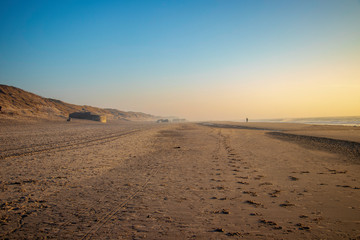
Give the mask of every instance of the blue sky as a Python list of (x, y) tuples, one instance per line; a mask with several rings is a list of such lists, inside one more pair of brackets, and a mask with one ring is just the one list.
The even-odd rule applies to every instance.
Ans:
[[(160, 115), (175, 115), (195, 120), (214, 119), (241, 119), (246, 116), (254, 118), (359, 115), (360, 98), (356, 92), (360, 92), (360, 1), (354, 0), (339, 1), (325, 0), (262, 1), (258, 0), (154, 1), (10, 1), (2, 0), (0, 4), (0, 83), (19, 87), (46, 97), (56, 98), (72, 103), (139, 111)], [(334, 97), (339, 99), (334, 105)]]

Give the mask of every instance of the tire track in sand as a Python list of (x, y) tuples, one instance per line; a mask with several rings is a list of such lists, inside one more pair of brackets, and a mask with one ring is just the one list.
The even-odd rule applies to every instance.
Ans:
[[(87, 147), (89, 147), (109, 142), (114, 141), (123, 136), (131, 134), (137, 132), (142, 131), (138, 129), (134, 130), (133, 130), (116, 134), (112, 134), (111, 136), (100, 137), (84, 141), (79, 141), (75, 143), (72, 141), (60, 146), (51, 146), (47, 148), (39, 150), (30, 151), (21, 153), (15, 153), (11, 155), (5, 156), (0, 156), (0, 160), (18, 157), (29, 156), (40, 154), (45, 152), (49, 152), (54, 150), (58, 150), (56, 152), (72, 150)], [(22, 227), (22, 224), (20, 219), (19, 224), (19, 226), (9, 232), (8, 232), (3, 236), (6, 236), (16, 231)], [(60, 225), (60, 228), (57, 233), (59, 233), (63, 230), (65, 226), (69, 224), (71, 222), (70, 220)], [(45, 144), (41, 146), (49, 146), (49, 144)], [(27, 149), (32, 147), (27, 147), (29, 148), (21, 148), (23, 149)], [(103, 199), (108, 196), (105, 195), (102, 199)], [(34, 192), (30, 192), (27, 194), (31, 194)], [(95, 207), (95, 204), (92, 206), (91, 207)]]
[(141, 192), (146, 188), (152, 177), (156, 175), (159, 170), (159, 167), (155, 167), (155, 168), (151, 170), (150, 175), (143, 184), (128, 197), (123, 201), (106, 214), (102, 215), (104, 216), (98, 220), (90, 229), (81, 239), (82, 240), (87, 240), (91, 239), (94, 234), (98, 231), (116, 214), (123, 208), (127, 205), (129, 201), (130, 201)]
[(0, 160), (1, 160), (18, 157), (26, 156), (30, 156), (43, 153), (45, 152), (49, 152), (55, 150), (63, 151), (77, 149), (83, 147), (93, 146), (102, 143), (110, 142), (116, 140), (122, 136), (134, 133), (140, 131), (139, 129), (135, 129), (137, 130), (126, 131), (128, 132), (123, 132), (109, 136), (104, 136), (88, 140), (82, 140), (75, 142), (71, 142), (73, 141), (66, 142), (60, 145), (55, 144), (49, 145), (51, 144), (45, 144), (38, 146), (41, 149), (31, 149), (34, 147), (27, 147), (16, 149), (17, 150), (25, 150), (13, 153), (9, 153), (9, 152), (14, 150), (15, 149), (7, 150), (3, 151), (0, 155)]

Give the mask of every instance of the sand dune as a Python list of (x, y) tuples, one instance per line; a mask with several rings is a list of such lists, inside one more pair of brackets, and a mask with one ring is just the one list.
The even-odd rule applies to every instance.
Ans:
[(82, 112), (84, 111), (106, 116), (109, 120), (124, 120), (137, 121), (154, 120), (157, 118), (149, 114), (138, 112), (128, 112), (115, 109), (101, 108), (84, 105), (84, 106), (67, 103), (56, 99), (48, 98), (44, 98), (35, 94), (23, 90), (19, 88), (0, 84), (0, 105), (2, 108), (0, 114), (0, 123), (6, 123), (7, 120), (26, 121), (50, 120), (51, 121), (62, 121), (68, 118), (69, 114), (75, 112)]
[[(284, 132), (289, 134), (310, 132), (317, 136), (317, 127), (293, 125), (252, 125), (255, 129), (237, 128), (221, 125), (202, 125), (190, 123), (175, 124), (127, 123), (111, 123), (106, 125), (88, 121), (80, 121), (72, 123), (20, 124), (0, 128), (0, 169), (1, 173), (0, 192), (0, 238), (19, 239), (49, 238), (64, 239), (288, 239), (355, 239), (360, 237), (360, 203), (359, 162), (340, 151), (332, 152), (322, 148), (312, 148), (296, 140), (271, 136), (267, 132)], [(341, 136), (342, 140), (357, 142), (355, 134), (346, 139), (346, 130), (334, 127), (330, 135)]]

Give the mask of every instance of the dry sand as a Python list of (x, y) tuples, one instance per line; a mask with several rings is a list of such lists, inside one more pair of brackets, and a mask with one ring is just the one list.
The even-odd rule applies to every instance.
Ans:
[[(296, 125), (247, 124), (240, 128), (233, 123), (214, 123), (210, 126), (188, 123), (179, 124), (115, 123), (104, 124), (86, 121), (77, 121), (69, 123), (14, 124), (0, 126), (0, 238), (7, 239), (226, 239), (360, 239), (360, 160), (356, 153), (349, 155), (346, 147), (358, 148), (359, 130), (351, 128)], [(290, 134), (317, 136), (316, 144), (309, 138), (298, 139)], [(333, 152), (329, 147), (344, 144), (338, 140), (353, 142)], [(280, 131), (284, 136), (270, 135), (275, 130)]]

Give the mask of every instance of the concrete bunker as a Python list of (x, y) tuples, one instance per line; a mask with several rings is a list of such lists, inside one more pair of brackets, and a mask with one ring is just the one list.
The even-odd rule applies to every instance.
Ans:
[(106, 123), (106, 116), (102, 115), (93, 114), (90, 112), (75, 112), (70, 114), (69, 115), (69, 119), (74, 118), (80, 119), (84, 119)]
[(170, 121), (167, 119), (159, 119), (158, 118), (157, 123), (167, 123)]

